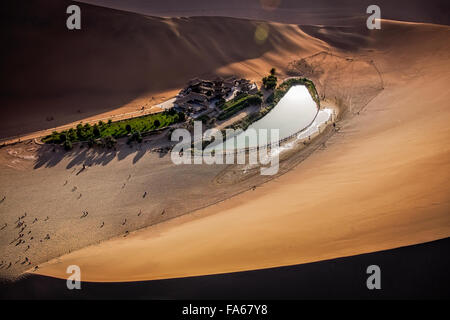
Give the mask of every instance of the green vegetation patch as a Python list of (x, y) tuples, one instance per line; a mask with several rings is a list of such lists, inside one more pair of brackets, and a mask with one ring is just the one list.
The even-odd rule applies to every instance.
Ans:
[(223, 120), (228, 118), (243, 109), (251, 105), (259, 105), (263, 102), (259, 94), (252, 95), (242, 94), (237, 96), (231, 100), (222, 105), (222, 113), (218, 117), (219, 120)]
[(68, 145), (70, 144), (65, 141), (75, 142), (84, 141), (90, 141), (101, 138), (112, 137), (116, 139), (130, 134), (134, 132), (144, 133), (163, 128), (175, 123), (184, 121), (185, 117), (184, 113), (179, 113), (172, 109), (161, 113), (147, 115), (139, 117), (113, 122), (110, 120), (106, 123), (101, 121), (97, 124), (92, 125), (88, 124), (78, 124), (76, 128), (73, 128), (59, 132), (56, 131), (41, 140), (45, 143), (64, 143)]
[(277, 80), (278, 80), (276, 76), (274, 75), (270, 75), (268, 76), (263, 78), (262, 81), (265, 89), (268, 90), (273, 89), (275, 88), (277, 84)]

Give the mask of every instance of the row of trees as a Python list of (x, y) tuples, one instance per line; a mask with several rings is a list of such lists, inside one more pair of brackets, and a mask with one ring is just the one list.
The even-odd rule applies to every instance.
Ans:
[(185, 121), (185, 114), (172, 109), (162, 113), (146, 115), (141, 117), (112, 122), (110, 119), (107, 123), (100, 121), (94, 125), (86, 124), (79, 124), (74, 128), (59, 132), (54, 132), (41, 140), (45, 143), (50, 143), (63, 144), (66, 149), (71, 149), (74, 142), (88, 142), (88, 146), (99, 145), (109, 147), (114, 145), (117, 138), (128, 136), (131, 141), (142, 142), (142, 133), (147, 132), (168, 126), (174, 123)]

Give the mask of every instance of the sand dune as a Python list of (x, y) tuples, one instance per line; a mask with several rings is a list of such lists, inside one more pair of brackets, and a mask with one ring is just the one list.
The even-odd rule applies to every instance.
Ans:
[[(448, 124), (450, 117), (450, 94), (447, 85), (450, 80), (450, 27), (425, 24), (384, 21), (382, 30), (371, 32), (364, 36), (364, 46), (344, 52), (346, 56), (375, 62), (382, 76), (384, 88), (360, 113), (343, 119), (339, 124), (342, 129), (325, 143), (325, 147), (317, 151), (288, 173), (252, 191), (246, 192), (219, 204), (131, 234), (127, 239), (115, 239), (71, 253), (40, 267), (39, 274), (64, 278), (66, 267), (71, 264), (80, 265), (84, 281), (129, 281), (168, 278), (256, 269), (302, 263), (381, 250), (448, 237), (450, 233), (450, 199), (449, 195), (450, 167), (450, 131)], [(332, 47), (343, 34), (324, 27), (322, 33), (327, 35), (320, 43), (339, 53), (341, 48)], [(315, 46), (318, 40), (304, 36), (296, 45), (301, 48)], [(356, 82), (365, 78), (365, 73), (349, 72), (347, 81)], [(323, 69), (334, 68), (333, 62), (324, 62)], [(359, 39), (359, 34), (351, 34), (351, 39)], [(298, 51), (298, 57), (305, 56), (304, 52)]]
[[(304, 0), (229, 0), (225, 1), (219, 0), (191, 0), (187, 1), (167, 0), (129, 0), (125, 1), (105, 0), (81, 0), (79, 1), (148, 15), (159, 16), (222, 16), (272, 21), (295, 24), (329, 25), (349, 25), (355, 17), (366, 17), (366, 7), (376, 3), (370, 0), (341, 0), (337, 2), (330, 0), (318, 0), (314, 1)], [(378, 0), (376, 4), (382, 9), (382, 18), (386, 19), (419, 22), (428, 22), (438, 24), (449, 24), (450, 20), (448, 14), (450, 6), (447, 0), (430, 0), (425, 2), (421, 0)]]
[[(82, 32), (74, 35), (65, 30), (65, 21), (60, 15), (68, 2), (50, 1), (41, 7), (31, 0), (29, 8), (22, 2), (7, 3), (13, 7), (10, 33), (11, 39), (24, 40), (29, 42), (16, 42), (16, 47), (8, 53), (2, 80), (7, 96), (3, 110), (1, 132), (6, 133), (28, 132), (43, 127), (69, 123), (77, 119), (104, 118), (107, 114), (133, 111), (141, 105), (176, 92), (190, 77), (234, 74), (259, 81), (275, 65), (282, 77), (288, 61), (326, 49), (326, 43), (310, 36), (297, 26), (226, 18), (154, 18), (84, 5), (82, 9), (84, 20)], [(214, 185), (214, 179), (223, 167), (175, 167), (167, 155), (151, 151), (161, 139), (167, 142), (166, 134), (150, 138), (151, 142), (130, 148), (121, 140), (116, 150), (95, 150), (77, 147), (71, 152), (66, 153), (61, 150), (26, 142), (0, 149), (0, 198), (7, 197), (0, 205), (1, 226), (7, 225), (0, 233), (0, 250), (3, 260), (0, 269), (1, 277), (14, 277), (30, 267), (25, 259), (31, 260), (33, 266), (66, 253), (130, 231), (163, 221), (223, 199), (249, 188), (251, 180), (235, 185)], [(17, 219), (26, 212), (27, 242), (15, 245), (21, 229), (15, 227)], [(267, 33), (266, 41), (255, 41), (255, 31), (262, 24)], [(33, 55), (40, 61), (22, 65), (26, 58)], [(86, 209), (89, 213), (89, 219), (79, 218)], [(42, 36), (42, 43), (37, 45), (40, 36), (33, 33), (35, 28)], [(129, 93), (129, 100), (124, 101), (118, 98)], [(48, 115), (55, 116), (53, 121), (45, 121)], [(82, 164), (89, 166), (89, 170), (82, 171)], [(144, 214), (136, 216), (141, 209)]]
[[(82, 30), (69, 32), (66, 28), (66, 8), (72, 1), (35, 0), (26, 2), (10, 1), (1, 4), (8, 15), (2, 22), (9, 48), (3, 53), (1, 83), (3, 95), (0, 138), (29, 133), (95, 117), (105, 117), (115, 114), (138, 110), (143, 106), (148, 107), (172, 96), (192, 77), (234, 73), (258, 80), (273, 64), (279, 66), (287, 60), (289, 55), (305, 53), (320, 49), (322, 43), (318, 41), (309, 41), (302, 44), (300, 40), (311, 38), (295, 26), (272, 23), (265, 23), (263, 28), (267, 31), (267, 38), (260, 41), (255, 41), (255, 31), (262, 22), (224, 18), (204, 17), (194, 18), (165, 18), (149, 17), (80, 3), (82, 14)], [(244, 64), (230, 69), (226, 68), (231, 64), (236, 64), (260, 58), (257, 69)]]

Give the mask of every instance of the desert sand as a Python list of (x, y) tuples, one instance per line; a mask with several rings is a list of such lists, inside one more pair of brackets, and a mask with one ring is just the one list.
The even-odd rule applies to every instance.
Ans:
[[(2, 138), (45, 130), (75, 122), (134, 111), (169, 98), (191, 78), (233, 74), (257, 81), (273, 66), (282, 78), (297, 72), (313, 79), (321, 96), (336, 103), (343, 111), (336, 132), (328, 131), (301, 152), (284, 161), (279, 175), (267, 182), (259, 176), (250, 176), (238, 181), (232, 179), (233, 168), (210, 166), (174, 167), (167, 155), (151, 151), (166, 135), (151, 137), (148, 143), (130, 148), (121, 141), (116, 151), (76, 149), (69, 153), (47, 146), (24, 143), (0, 149), (0, 201), (0, 227), (1, 277), (15, 277), (27, 271), (66, 279), (66, 267), (71, 264), (80, 265), (83, 281), (127, 281), (169, 278), (257, 269), (316, 261), (415, 244), (450, 236), (449, 193), (450, 170), (449, 130), (450, 30), (449, 26), (382, 20), (382, 30), (367, 31), (364, 19), (347, 19), (353, 12), (340, 11), (344, 16), (333, 17), (332, 10), (321, 3), (309, 22), (286, 19), (288, 9), (274, 12), (281, 18), (271, 22), (222, 17), (180, 17), (177, 9), (168, 17), (151, 17), (82, 4), (83, 32), (73, 34), (64, 30), (66, 1), (48, 1), (46, 11), (32, 1), (26, 4), (16, 3), (10, 19), (13, 50), (7, 54), (1, 83), (6, 93), (0, 134)], [(14, 245), (19, 231), (14, 224), (26, 211), (25, 243)], [(31, 21), (36, 33), (22, 27), (22, 21)], [(200, 10), (188, 15), (202, 15)]]
[[(448, 237), (450, 233), (450, 200), (449, 195), (450, 157), (448, 121), (450, 117), (448, 82), (450, 78), (449, 27), (383, 20), (383, 29), (364, 36), (364, 48), (344, 53), (350, 58), (362, 58), (375, 61), (382, 76), (384, 89), (358, 113), (339, 122), (341, 129), (326, 142), (325, 147), (318, 150), (289, 172), (257, 188), (220, 203), (184, 216), (132, 233), (126, 239), (118, 238), (71, 253), (41, 266), (39, 274), (64, 278), (66, 267), (71, 264), (80, 265), (84, 281), (127, 281), (169, 278), (257, 269), (315, 261), (393, 248)], [(363, 81), (365, 74), (349, 73), (353, 82)], [(321, 32), (332, 39), (332, 31), (323, 28)], [(315, 39), (303, 39), (306, 46)]]
[[(65, 28), (65, 21), (59, 18), (67, 3), (50, 1), (43, 7), (32, 1), (26, 5), (17, 2), (7, 3), (13, 7), (8, 36), (15, 40), (23, 40), (8, 55), (7, 71), (2, 74), (6, 96), (0, 136), (4, 138), (17, 133), (35, 135), (34, 130), (66, 124), (81, 120), (102, 118), (107, 114), (133, 112), (144, 103), (150, 105), (155, 100), (168, 98), (194, 76), (211, 77), (234, 74), (259, 81), (273, 66), (284, 69), (287, 61), (297, 58), (299, 52), (307, 55), (327, 48), (322, 42), (304, 33), (296, 26), (226, 18), (157, 18), (83, 5), (84, 29), (90, 31), (72, 36)], [(223, 171), (224, 167), (175, 167), (167, 154), (152, 151), (162, 141), (168, 141), (168, 137), (164, 134), (151, 137), (147, 143), (130, 148), (122, 140), (116, 150), (90, 150), (77, 146), (72, 152), (66, 153), (59, 148), (43, 146), (27, 141), (0, 149), (0, 200), (6, 197), (0, 204), (0, 236), (1, 250), (0, 272), (2, 277), (15, 277), (27, 269), (64, 254), (94, 243), (160, 222), (224, 199), (249, 188), (258, 183), (250, 180), (234, 185), (215, 185), (215, 177)], [(269, 33), (263, 41), (255, 42), (255, 31), (262, 23)], [(35, 55), (41, 62), (22, 68), (23, 56)], [(39, 33), (33, 40), (42, 38), (43, 44), (36, 46), (30, 45), (29, 38), (37, 27)], [(125, 101), (117, 97), (132, 91), (130, 99)], [(129, 32), (133, 32), (136, 38), (128, 39)], [(46, 121), (48, 115), (54, 115), (54, 120)], [(89, 212), (88, 217), (82, 217), (85, 211)], [(59, 40), (47, 43), (50, 38)]]
[[(5, 93), (2, 108), (0, 139), (25, 135), (42, 130), (52, 130), (60, 126), (85, 120), (136, 111), (172, 97), (193, 77), (213, 77), (238, 73), (252, 80), (259, 80), (273, 66), (282, 68), (287, 61), (300, 54), (322, 49), (320, 41), (299, 41), (310, 37), (295, 26), (229, 18), (200, 17), (176, 18), (151, 17), (88, 5), (81, 4), (83, 15), (82, 29), (75, 33), (66, 29), (66, 8), (72, 1), (33, 0), (26, 3), (6, 2), (3, 6), (10, 13), (4, 22), (8, 27), (6, 35), (10, 46), (2, 60), (2, 73), (0, 85)], [(254, 38), (256, 28), (261, 25), (268, 36), (257, 43)], [(255, 68), (252, 63), (255, 59), (259, 61)]]

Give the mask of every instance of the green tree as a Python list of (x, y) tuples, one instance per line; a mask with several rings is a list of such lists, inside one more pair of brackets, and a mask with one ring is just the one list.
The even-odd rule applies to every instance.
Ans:
[(99, 137), (100, 135), (100, 131), (96, 123), (93, 128), (93, 133), (95, 137)]
[(67, 136), (67, 140), (74, 141), (76, 141), (77, 137), (76, 132), (72, 127), (71, 129), (69, 129)]
[(273, 89), (276, 87), (277, 81), (277, 77), (273, 75), (269, 75), (269, 76), (263, 78), (263, 84), (266, 90)]
[(159, 120), (157, 118), (153, 123), (153, 124), (155, 128), (159, 128), (161, 124)]
[(126, 130), (129, 134), (130, 133), (132, 129), (130, 124), (127, 124), (126, 126)]
[(83, 132), (83, 127), (81, 123), (79, 124), (78, 124), (76, 128), (76, 132), (78, 140), (83, 140), (84, 135)]

